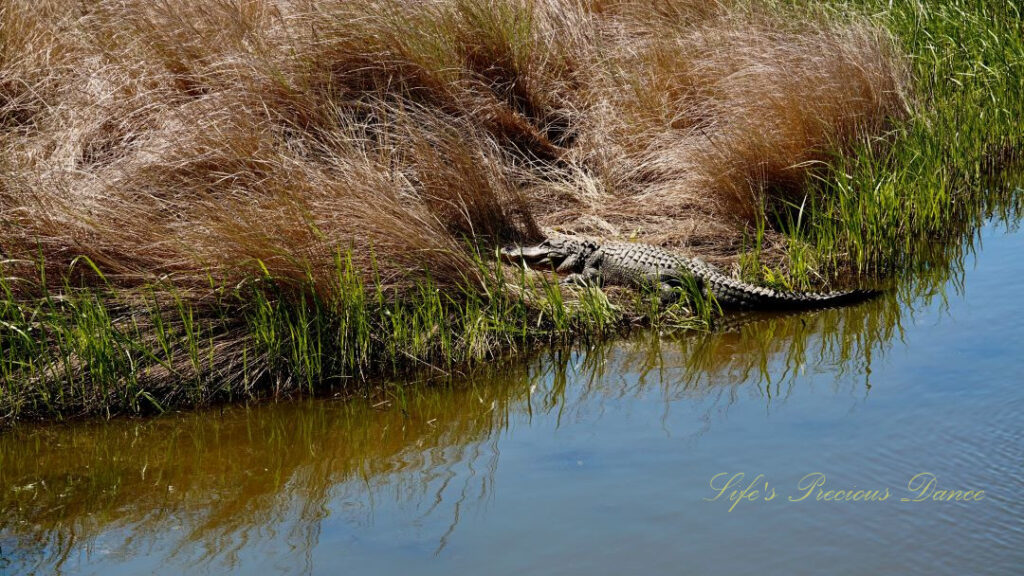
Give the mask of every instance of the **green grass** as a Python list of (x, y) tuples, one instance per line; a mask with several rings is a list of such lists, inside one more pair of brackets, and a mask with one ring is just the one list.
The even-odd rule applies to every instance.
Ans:
[(902, 51), (908, 54), (913, 80), (913, 114), (909, 121), (893, 127), (888, 135), (859, 143), (850, 153), (836, 154), (826, 169), (819, 174), (801, 206), (789, 204), (768, 217), (788, 238), (784, 272), (765, 270), (763, 279), (786, 276), (788, 283), (807, 287), (813, 279), (851, 272), (878, 278), (913, 273), (942, 263), (934, 249), (956, 241), (1001, 207), (1012, 203), (1016, 188), (1007, 182), (1007, 173), (1019, 168), (1024, 152), (1024, 17), (1019, 1), (885, 2), (867, 0), (828, 6), (825, 11), (859, 9), (893, 33)]
[(348, 254), (338, 253), (330, 299), (316, 296), (324, 286), (303, 285), (263, 277), (245, 285), (216, 290), (218, 298), (199, 307), (166, 286), (151, 286), (137, 293), (73, 287), (69, 282), (33, 301), (16, 297), (7, 282), (0, 279), (0, 422), (33, 417), (66, 417), (91, 413), (111, 414), (156, 412), (172, 407), (201, 405), (216, 401), (247, 400), (302, 391), (313, 393), (359, 391), (372, 378), (425, 370), (428, 375), (445, 376), (501, 354), (544, 343), (606, 338), (641, 320), (662, 327), (685, 328), (707, 326), (711, 307), (698, 297), (665, 307), (656, 305), (657, 296), (635, 294), (633, 300), (615, 304), (598, 288), (567, 288), (543, 274), (522, 272), (513, 284), (505, 278), (506, 269), (479, 258), (484, 287), (468, 286), (455, 294), (424, 280), (401, 298), (389, 296), (381, 283), (364, 284)]

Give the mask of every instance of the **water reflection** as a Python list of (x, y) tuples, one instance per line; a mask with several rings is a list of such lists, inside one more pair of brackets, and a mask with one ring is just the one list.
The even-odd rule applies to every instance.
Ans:
[[(264, 549), (306, 559), (318, 543), (320, 522), (329, 514), (344, 514), (350, 526), (372, 526), (375, 501), (385, 499), (416, 504), (418, 523), (439, 522), (438, 550), (442, 549), (468, 507), (481, 507), (492, 492), (502, 434), (513, 417), (573, 420), (604, 411), (605, 401), (657, 395), (668, 409), (681, 399), (705, 399), (708, 412), (727, 406), (745, 389), (764, 396), (767, 405), (786, 397), (798, 374), (805, 370), (863, 374), (866, 394), (873, 358), (893, 343), (901, 310), (892, 297), (850, 308), (789, 316), (749, 316), (731, 319), (725, 331), (662, 337), (648, 332), (620, 342), (547, 351), (529, 361), (508, 362), (477, 371), (459, 384), (393, 385), (384, 396), (368, 401), (341, 402), (313, 400), (169, 416), (148, 420), (17, 428), (0, 437), (0, 530), (5, 560), (16, 570), (57, 571), (83, 554), (127, 559), (158, 542), (167, 563), (184, 566), (234, 565), (241, 549)], [(131, 534), (122, 541), (100, 537), (114, 533)]]

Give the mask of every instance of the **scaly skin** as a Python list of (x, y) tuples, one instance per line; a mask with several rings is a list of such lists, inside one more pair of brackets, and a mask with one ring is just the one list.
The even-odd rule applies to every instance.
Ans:
[(557, 272), (570, 274), (564, 282), (580, 284), (606, 284), (630, 286), (635, 288), (655, 287), (661, 290), (664, 302), (676, 298), (688, 278), (694, 279), (704, 294), (711, 293), (722, 308), (740, 308), (765, 310), (818, 308), (835, 306), (865, 299), (877, 293), (873, 291), (861, 290), (822, 293), (810, 292), (782, 292), (737, 281), (701, 260), (682, 257), (660, 247), (645, 244), (617, 242), (599, 243), (579, 238), (556, 236), (531, 247), (507, 247), (500, 252), (509, 261), (526, 263), (535, 267), (554, 267)]

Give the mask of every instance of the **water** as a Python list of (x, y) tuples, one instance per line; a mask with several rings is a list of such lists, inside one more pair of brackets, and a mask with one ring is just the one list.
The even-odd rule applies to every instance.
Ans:
[[(396, 387), (373, 401), (310, 400), (130, 421), (19, 428), (0, 435), (0, 573), (134, 574), (221, 573), (611, 574), (626, 573), (749, 574), (1020, 574), (1024, 566), (1024, 359), (1023, 355), (1024, 234), (991, 224), (980, 233), (979, 257), (966, 257), (962, 276), (947, 283), (946, 297), (923, 284), (854, 308), (785, 317), (759, 317), (719, 335), (643, 336), (599, 346), (549, 351), (526, 361), (508, 362), (446, 385)], [(938, 490), (972, 491), (969, 500), (934, 501)], [(820, 501), (817, 496), (841, 489), (858, 501)], [(825, 482), (806, 495), (800, 486), (815, 479)]]

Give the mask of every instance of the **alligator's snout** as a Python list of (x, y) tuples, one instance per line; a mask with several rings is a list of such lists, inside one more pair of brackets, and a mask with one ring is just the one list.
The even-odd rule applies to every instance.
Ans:
[(538, 245), (525, 247), (521, 246), (510, 246), (501, 249), (500, 254), (507, 261), (518, 263), (524, 261), (529, 264), (540, 265), (550, 264), (550, 250), (541, 244)]

